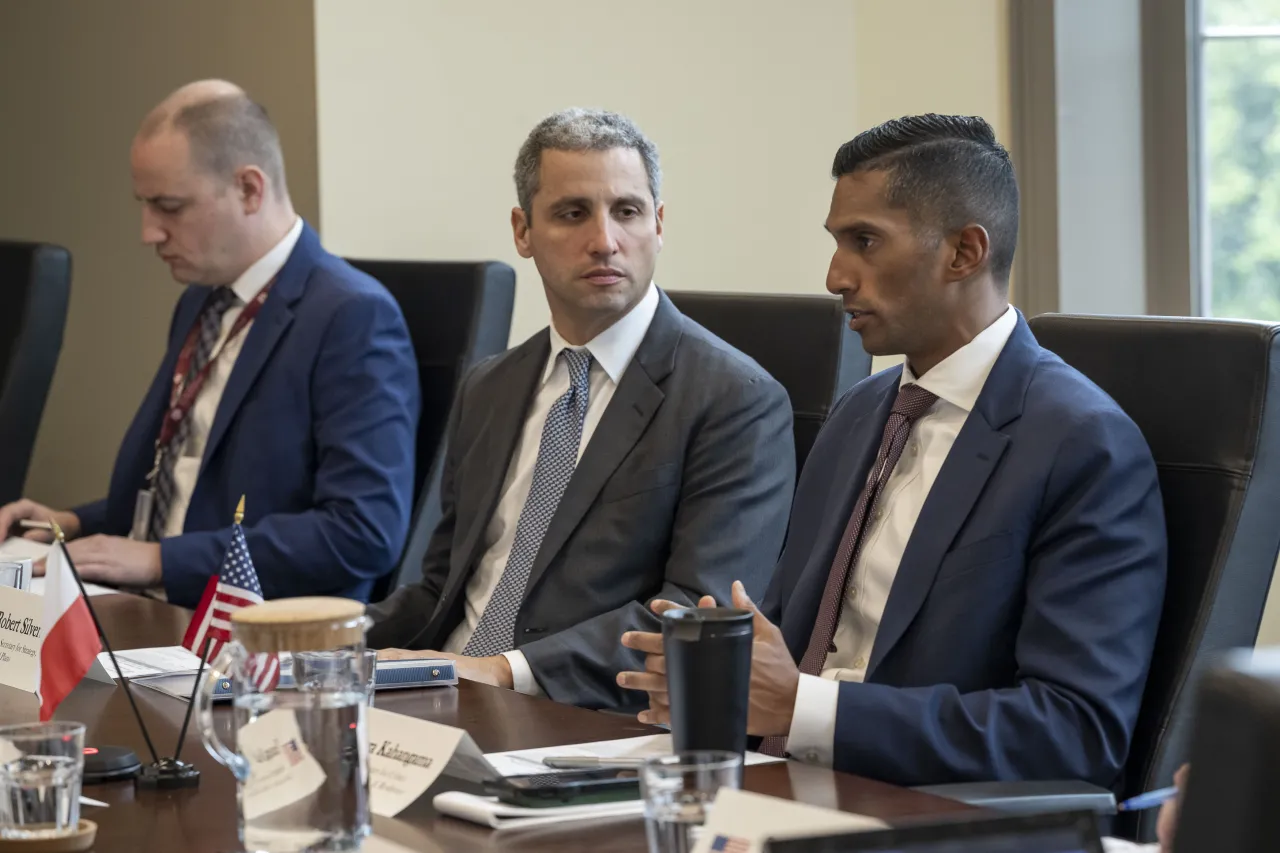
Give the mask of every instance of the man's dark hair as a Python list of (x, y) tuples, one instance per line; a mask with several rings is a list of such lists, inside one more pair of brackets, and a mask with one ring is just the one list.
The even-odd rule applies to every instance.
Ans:
[(888, 172), (885, 193), (888, 204), (907, 210), (915, 223), (939, 234), (950, 234), (971, 223), (982, 225), (990, 236), (990, 268), (997, 281), (1007, 284), (1016, 246), (1019, 217), (1019, 196), (1015, 173), (1008, 152), (996, 139), (991, 127), (982, 117), (928, 114), (898, 118), (868, 130), (841, 146), (834, 159), (832, 174), (836, 179), (864, 169)]

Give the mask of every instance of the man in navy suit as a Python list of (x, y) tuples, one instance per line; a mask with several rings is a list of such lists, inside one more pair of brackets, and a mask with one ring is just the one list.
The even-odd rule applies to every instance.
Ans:
[(87, 580), (141, 587), (162, 584), (170, 602), (194, 607), (223, 560), (238, 499), (246, 496), (246, 536), (265, 598), (325, 594), (367, 599), (374, 580), (393, 569), (406, 537), (410, 513), (419, 390), (416, 364), (405, 322), (396, 302), (380, 284), (323, 250), (314, 231), (294, 212), (287, 189), (279, 138), (265, 111), (237, 87), (221, 81), (203, 81), (178, 89), (146, 117), (130, 151), (134, 192), (142, 203), (142, 236), (187, 288), (174, 311), (165, 358), (122, 443), (106, 499), (60, 513), (26, 499), (0, 509), (0, 532), (22, 519), (54, 518), (66, 532), (74, 563)]
[[(1139, 429), (1105, 393), (1036, 342), (1023, 317), (1006, 302), (1018, 220), (1017, 182), (1007, 153), (980, 118), (928, 115), (894, 120), (855, 137), (835, 157), (836, 184), (826, 226), (836, 242), (826, 287), (840, 296), (869, 353), (906, 355), (906, 363), (859, 382), (836, 406), (808, 458), (794, 499), (786, 547), (759, 609), (736, 586), (732, 602), (756, 611), (748, 730), (764, 738), (762, 750), (904, 785), (990, 780), (1079, 779), (1109, 786), (1126, 760), (1152, 653), (1166, 582), (1166, 536), (1155, 465)], [(645, 673), (620, 673), (621, 685), (651, 691), (645, 722), (669, 719), (660, 636), (631, 633), (623, 644), (649, 653)]]

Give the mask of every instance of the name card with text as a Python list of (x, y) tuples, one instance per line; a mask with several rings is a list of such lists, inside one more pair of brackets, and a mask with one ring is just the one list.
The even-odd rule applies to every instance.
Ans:
[[(368, 745), (370, 760), (370, 802), (373, 813), (384, 816), (394, 816), (420, 797), (455, 758), (455, 753), (484, 762), (483, 758), (465, 730), (372, 708), (368, 712)], [(484, 775), (493, 776), (497, 773), (492, 771)]]
[(0, 683), (31, 693), (36, 691), (36, 670), (43, 631), (41, 626), (43, 602), (43, 597), (8, 587), (0, 587)]

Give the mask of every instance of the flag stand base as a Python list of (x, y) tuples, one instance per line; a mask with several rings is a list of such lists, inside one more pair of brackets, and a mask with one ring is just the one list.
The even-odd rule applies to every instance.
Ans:
[(134, 782), (138, 788), (159, 789), (168, 789), (198, 787), (200, 779), (200, 771), (194, 766), (172, 758), (165, 758), (156, 763), (145, 766)]

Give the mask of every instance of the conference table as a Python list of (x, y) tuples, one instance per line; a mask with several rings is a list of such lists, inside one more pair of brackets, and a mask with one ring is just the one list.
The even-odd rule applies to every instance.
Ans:
[[(85, 795), (109, 803), (109, 808), (82, 807), (82, 816), (99, 824), (95, 850), (102, 853), (136, 853), (140, 851), (183, 851), (187, 853), (227, 853), (241, 849), (236, 836), (236, 791), (232, 774), (207, 755), (194, 720), (182, 746), (181, 757), (201, 770), (199, 788), (169, 791), (137, 790), (131, 781), (85, 786)], [(457, 687), (379, 692), (378, 708), (465, 729), (485, 752), (564, 745), (658, 733), (630, 717), (581, 709), (463, 680)], [(394, 818), (374, 817), (374, 835), (417, 851), (642, 851), (646, 849), (641, 818), (625, 818), (545, 829), (506, 831), (501, 833), (438, 814), (431, 808), (431, 794), (451, 787), (443, 776), (432, 790)], [(743, 787), (759, 793), (799, 800), (825, 799), (824, 805), (897, 823), (938, 818), (972, 809), (964, 804), (825, 769), (789, 762), (746, 768)], [(93, 605), (114, 648), (127, 649), (178, 645), (189, 622), (191, 612), (156, 600), (128, 594), (95, 595)], [(147, 762), (145, 743), (131, 715), (123, 689), (86, 680), (57, 708), (56, 719), (85, 722), (87, 744), (128, 746)], [(173, 754), (185, 710), (183, 702), (152, 690), (139, 688), (133, 692), (160, 756)], [(0, 723), (35, 721), (38, 709), (33, 695), (0, 687)], [(221, 731), (229, 731), (229, 708), (215, 711)]]

